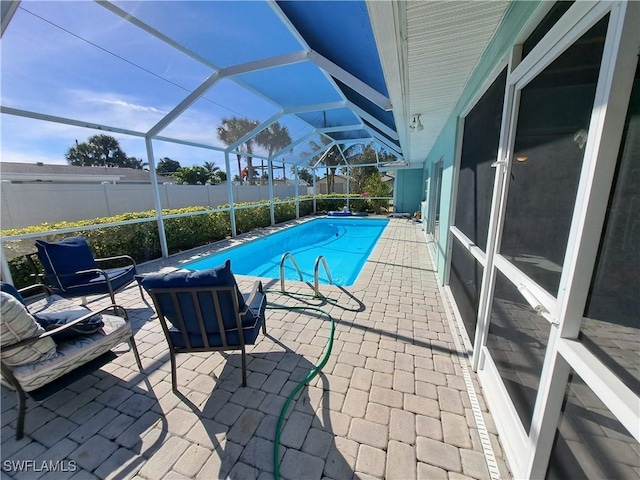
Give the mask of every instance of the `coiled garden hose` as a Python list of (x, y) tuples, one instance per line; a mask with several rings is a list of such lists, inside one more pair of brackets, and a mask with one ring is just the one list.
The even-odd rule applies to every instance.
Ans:
[[(279, 467), (279, 449), (280, 437), (286, 414), (292, 400), (300, 391), (306, 385), (320, 372), (327, 362), (331, 352), (334, 338), (335, 322), (332, 316), (327, 312), (319, 307), (311, 306), (271, 306), (267, 305), (266, 309), (279, 310), (311, 310), (319, 312), (327, 316), (330, 321), (330, 332), (323, 356), (320, 360), (301, 382), (299, 382), (295, 389), (289, 395), (282, 409), (278, 421), (274, 441), (274, 480), (280, 480)], [(314, 295), (300, 294), (295, 295), (315, 297)], [(277, 293), (283, 294), (279, 289)], [(334, 300), (328, 299), (323, 297), (324, 300)]]

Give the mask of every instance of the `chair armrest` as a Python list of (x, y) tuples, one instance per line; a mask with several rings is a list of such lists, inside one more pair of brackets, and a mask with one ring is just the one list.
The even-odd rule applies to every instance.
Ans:
[(45, 332), (37, 336), (31, 337), (9, 345), (1, 347), (3, 351), (11, 350), (20, 347), (32, 344), (43, 338), (46, 338), (63, 331), (96, 315), (103, 313), (108, 310), (113, 309), (117, 316), (122, 317), (127, 322), (129, 322), (128, 315), (124, 308), (116, 304), (112, 304), (95, 311), (90, 311), (85, 315), (66, 324), (57, 328)]
[(108, 277), (105, 271), (101, 269), (95, 268), (97, 269), (90, 269), (77, 271), (69, 273), (61, 274), (44, 274), (43, 276), (46, 278), (65, 278), (74, 277), (79, 275), (92, 274), (98, 274), (107, 278)]
[(18, 292), (25, 298), (27, 298), (34, 295), (39, 293), (41, 294), (45, 294), (48, 296), (52, 296), (52, 291), (47, 285), (40, 283), (35, 284), (19, 289)]
[(248, 312), (255, 301), (258, 293), (263, 293), (263, 286), (261, 281), (256, 281), (253, 286), (253, 288), (249, 296), (246, 301), (246, 307), (243, 311), (239, 312), (241, 316)]
[(136, 262), (135, 261), (131, 256), (127, 255), (121, 255), (117, 256), (101, 258), (96, 258), (94, 259), (96, 263), (109, 261), (120, 260), (128, 260), (128, 262), (134, 266), (136, 266)]

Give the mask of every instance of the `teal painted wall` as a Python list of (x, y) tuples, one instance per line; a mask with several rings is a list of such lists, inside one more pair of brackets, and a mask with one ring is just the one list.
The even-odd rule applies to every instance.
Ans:
[(456, 143), (460, 115), (483, 87), (496, 69), (510, 53), (512, 47), (522, 29), (540, 5), (540, 1), (514, 1), (510, 5), (501, 24), (487, 47), (446, 124), (428, 155), (424, 165), (424, 175), (427, 179), (434, 163), (443, 158), (444, 164), (440, 216), (440, 230), (438, 252), (436, 263), (439, 279), (443, 284), (445, 277), (447, 250), (449, 246), (449, 232), (452, 202), (453, 198), (454, 166), (456, 155)]
[(396, 173), (396, 181), (395, 188), (396, 194), (394, 211), (398, 213), (412, 213), (420, 211), (424, 193), (423, 175), (423, 171), (418, 169), (410, 169), (408, 170), (398, 170)]

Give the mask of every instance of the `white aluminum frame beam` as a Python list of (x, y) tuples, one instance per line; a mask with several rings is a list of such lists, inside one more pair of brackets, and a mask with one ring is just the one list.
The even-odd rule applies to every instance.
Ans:
[(12, 1), (1, 1), (1, 17), (0, 38), (3, 36), (6, 29), (11, 21), (20, 4), (20, 0), (16, 0)]
[(318, 133), (325, 133), (338, 132), (358, 130), (364, 130), (366, 125), (360, 123), (358, 124), (341, 126), (329, 127), (319, 128), (315, 130)]
[(308, 60), (308, 51), (298, 51), (296, 52), (290, 53), (253, 61), (222, 68), (217, 72), (223, 77), (232, 77), (248, 73), (284, 66), (303, 62)]
[(285, 13), (281, 9), (275, 0), (268, 0), (269, 5), (277, 16), (287, 29), (296, 39), (302, 48), (310, 51), (311, 49), (309, 45), (305, 39), (295, 27)]
[(155, 140), (162, 141), (190, 146), (200, 148), (222, 152), (224, 152), (226, 149), (222, 147), (218, 147), (213, 145), (203, 144), (202, 143), (185, 140), (173, 139), (175, 138), (160, 136), (156, 136), (152, 138)]
[[(274, 0), (268, 0), (269, 5), (293, 36), (297, 39), (303, 50), (293, 53), (245, 64), (228, 67), (223, 69), (180, 44), (120, 8), (105, 0), (93, 0), (98, 4), (125, 20), (129, 22), (202, 64), (217, 71), (221, 78), (228, 77), (242, 87), (283, 111), (283, 115), (346, 107), (350, 109), (355, 115), (365, 119), (395, 140), (399, 139), (398, 134), (367, 113), (347, 100), (344, 94), (336, 84), (331, 73), (316, 63), (336, 91), (344, 100), (323, 106), (318, 105), (306, 106), (285, 109), (270, 98), (252, 88), (234, 76), (258, 69), (271, 68), (287, 64), (305, 61), (309, 60), (312, 51), (305, 39), (300, 34)], [(326, 65), (341, 81), (363, 95), (363, 92), (354, 87), (359, 80), (354, 77), (355, 81), (350, 83), (344, 81), (349, 79), (341, 72), (339, 67), (317, 53), (313, 51), (315, 60)], [(310, 128), (315, 126), (309, 124)], [(365, 84), (367, 88), (372, 88)], [(155, 132), (157, 134), (161, 129)]]
[(388, 111), (392, 109), (392, 105), (390, 99), (386, 96), (382, 94), (366, 83), (317, 52), (312, 50), (309, 54), (309, 60), (333, 77), (339, 80), (359, 94), (366, 98), (383, 110)]
[(132, 136), (145, 138), (146, 134), (142, 132), (90, 122), (83, 121), (29, 111), (10, 107), (0, 106), (0, 113), (39, 120), (98, 130), (107, 131), (115, 133), (120, 133)]
[(393, 140), (398, 140), (399, 138), (397, 132), (386, 125), (379, 120), (375, 117), (364, 110), (358, 106), (351, 102), (347, 102), (349, 107), (357, 116), (366, 121), (372, 125), (377, 128), (383, 133)]
[(274, 160), (278, 157), (282, 155), (287, 151), (291, 149), (315, 135), (315, 131), (311, 131), (306, 134), (290, 144), (286, 147), (277, 152), (270, 157), (271, 160)]
[[(304, 157), (299, 158), (296, 162), (292, 162), (292, 165), (299, 165), (305, 162), (310, 160), (314, 157), (318, 155), (319, 155), (322, 150), (323, 149), (320, 149), (316, 151), (309, 154)], [(323, 146), (324, 148), (325, 146), (325, 150), (321, 155), (321, 157), (324, 157), (325, 155), (331, 148), (332, 147), (336, 145), (336, 144), (335, 140), (328, 144)]]
[(309, 113), (344, 108), (349, 108), (348, 102), (345, 99), (340, 101), (322, 103), (318, 104), (304, 105), (296, 107), (290, 107), (283, 110), (283, 114), (288, 114), (295, 115), (305, 113)]
[(327, 154), (328, 154), (330, 150), (335, 144), (335, 142), (332, 142), (332, 143), (328, 145), (325, 151), (318, 160), (313, 166), (312, 168), (315, 170), (320, 162), (322, 162)]
[(376, 141), (392, 151), (396, 154), (404, 158), (400, 147), (392, 143), (387, 139), (383, 137), (380, 133), (367, 127), (366, 129), (373, 137)]
[(218, 66), (172, 39), (164, 34), (108, 1), (104, 0), (93, 0), (99, 5), (125, 20), (167, 44), (200, 63), (214, 70), (219, 70)]
[(216, 72), (211, 75), (186, 97), (154, 126), (146, 133), (149, 138), (153, 137), (165, 128), (201, 97), (218, 82), (221, 78), (218, 72)]
[(149, 166), (153, 192), (154, 196), (154, 206), (155, 206), (160, 244), (162, 257), (167, 258), (169, 257), (169, 253), (162, 210), (162, 204), (159, 191), (155, 162), (152, 143), (152, 139), (148, 137), (145, 138), (145, 143), (147, 154), (147, 158)]

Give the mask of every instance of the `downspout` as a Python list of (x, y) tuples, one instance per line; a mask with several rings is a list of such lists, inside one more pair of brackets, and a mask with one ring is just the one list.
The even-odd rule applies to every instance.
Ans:
[(147, 156), (151, 179), (157, 220), (159, 237), (162, 256), (164, 258), (168, 258), (169, 254), (164, 225), (164, 221), (162, 213), (162, 206), (158, 184), (157, 175), (153, 151), (152, 144), (152, 139), (149, 137), (145, 137), (145, 143), (147, 152)]
[(229, 151), (226, 149), (224, 153), (225, 157), (225, 166), (227, 178), (227, 187), (228, 193), (229, 209), (231, 228), (231, 236), (235, 238), (237, 236), (234, 205), (233, 198), (233, 190), (229, 155)]

